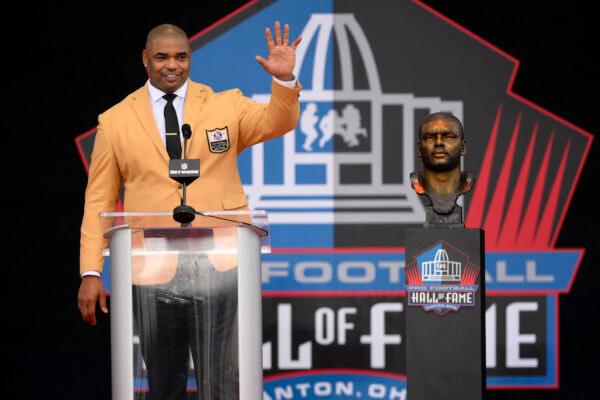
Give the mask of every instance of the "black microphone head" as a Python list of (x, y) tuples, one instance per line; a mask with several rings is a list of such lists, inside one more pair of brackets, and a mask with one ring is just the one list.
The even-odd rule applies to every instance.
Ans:
[(191, 138), (192, 132), (190, 125), (186, 123), (182, 125), (182, 134), (184, 138), (186, 140)]

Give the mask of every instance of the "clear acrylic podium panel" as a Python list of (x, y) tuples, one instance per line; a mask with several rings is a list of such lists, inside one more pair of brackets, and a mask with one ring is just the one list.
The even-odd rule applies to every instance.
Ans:
[[(131, 336), (132, 357), (122, 359), (120, 367), (113, 364), (113, 369), (132, 369), (125, 364), (133, 363), (133, 399), (235, 399), (255, 396), (240, 396), (240, 348), (239, 338), (243, 330), (260, 330), (260, 326), (240, 328), (238, 283), (248, 284), (241, 274), (242, 261), (237, 261), (240, 244), (239, 231), (250, 232), (249, 237), (257, 238), (254, 250), (259, 261), (261, 252), (270, 252), (267, 216), (266, 212), (203, 212), (207, 216), (197, 216), (193, 222), (184, 226), (174, 221), (170, 212), (139, 213), (101, 213), (107, 237), (111, 240), (110, 250), (114, 248), (114, 241), (126, 242), (131, 254), (122, 262), (111, 256), (111, 279), (128, 280), (130, 300), (121, 303), (122, 296), (115, 293), (117, 282), (111, 285), (111, 313), (115, 313), (114, 299), (132, 310), (124, 313), (129, 315)], [(260, 298), (260, 262), (246, 269), (256, 269), (259, 279), (252, 279), (258, 287), (249, 291), (259, 291), (252, 296)], [(260, 306), (244, 319), (260, 325)], [(128, 277), (114, 270), (128, 264)], [(245, 372), (262, 376), (261, 365), (249, 368), (261, 370)], [(110, 256), (111, 252), (107, 247), (105, 254)]]

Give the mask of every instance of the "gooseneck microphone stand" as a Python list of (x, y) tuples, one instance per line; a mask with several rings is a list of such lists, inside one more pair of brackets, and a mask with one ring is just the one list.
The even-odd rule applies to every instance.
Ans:
[(181, 204), (173, 209), (173, 219), (183, 225), (188, 224), (194, 221), (196, 215), (213, 218), (221, 220), (235, 223), (239, 226), (245, 226), (253, 230), (260, 236), (265, 236), (267, 231), (244, 221), (240, 221), (210, 214), (195, 210), (192, 206), (187, 205), (187, 185), (195, 181), (200, 175), (200, 160), (196, 159), (187, 160), (187, 142), (190, 138), (192, 133), (189, 123), (182, 126), (182, 134), (184, 139), (183, 154), (183, 159), (171, 159), (169, 162), (169, 174), (171, 178), (182, 184), (182, 195)]
[(182, 127), (182, 134), (184, 139), (183, 156), (183, 160), (170, 160), (170, 177), (181, 183), (183, 187), (181, 204), (173, 209), (173, 219), (179, 223), (186, 224), (192, 222), (195, 218), (196, 212), (194, 208), (187, 204), (186, 193), (187, 195), (187, 185), (192, 183), (194, 180), (200, 176), (200, 160), (187, 160), (187, 142), (192, 135), (190, 124), (184, 124)]

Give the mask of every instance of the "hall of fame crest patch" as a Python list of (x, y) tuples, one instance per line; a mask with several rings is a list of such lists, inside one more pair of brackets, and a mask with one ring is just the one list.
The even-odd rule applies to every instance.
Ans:
[(218, 128), (211, 130), (206, 130), (207, 139), (210, 152), (215, 153), (221, 153), (226, 151), (229, 149), (230, 145), (228, 130), (227, 125), (223, 128)]
[(426, 311), (433, 311), (439, 315), (444, 315), (451, 311), (458, 312), (461, 307), (475, 305), (476, 294), (479, 288), (477, 281), (481, 267), (471, 263), (469, 255), (442, 240), (416, 257), (414, 261), (406, 266), (407, 283), (406, 287), (409, 306), (421, 307)]

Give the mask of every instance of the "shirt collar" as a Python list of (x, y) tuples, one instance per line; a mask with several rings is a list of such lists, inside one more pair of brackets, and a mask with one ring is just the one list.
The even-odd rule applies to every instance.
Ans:
[[(152, 103), (154, 103), (162, 99), (162, 98), (166, 93), (157, 88), (153, 86), (148, 79), (148, 89), (150, 98)], [(185, 99), (186, 94), (188, 85), (187, 79), (182, 86), (173, 93), (179, 98)]]

